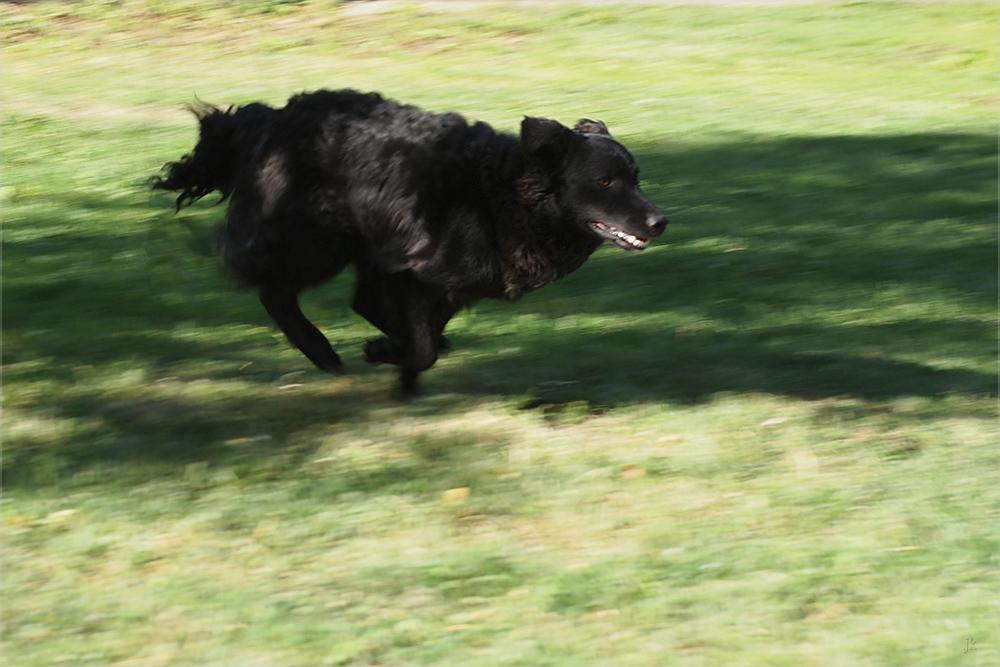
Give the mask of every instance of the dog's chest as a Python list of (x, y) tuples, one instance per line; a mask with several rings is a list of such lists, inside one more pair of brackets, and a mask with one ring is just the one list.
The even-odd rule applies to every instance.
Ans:
[(519, 243), (511, 245), (506, 249), (503, 265), (504, 300), (517, 300), (526, 293), (545, 286), (576, 270), (585, 262), (596, 247), (589, 241), (546, 239), (534, 239), (535, 243)]

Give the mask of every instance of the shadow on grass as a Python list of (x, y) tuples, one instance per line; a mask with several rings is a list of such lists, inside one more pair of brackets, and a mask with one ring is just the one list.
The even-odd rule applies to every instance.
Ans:
[[(764, 139), (738, 137), (709, 146), (641, 147), (636, 151), (649, 193), (674, 220), (659, 246), (633, 257), (605, 248), (575, 275), (514, 305), (481, 303), (476, 326), (453, 336), (456, 353), (473, 352), (467, 363), (443, 364), (426, 375), (429, 394), (527, 395), (530, 407), (586, 401), (601, 408), (641, 402), (701, 402), (723, 392), (758, 392), (813, 399), (842, 396), (879, 400), (959, 394), (997, 395), (996, 362), (997, 245), (996, 136), (971, 134)], [(358, 392), (360, 381), (331, 384), (319, 394), (235, 395), (216, 399), (137, 396), (108, 401), (108, 392), (87, 389), (91, 370), (143, 368), (148, 384), (185, 366), (206, 379), (278, 386), (283, 373), (315, 373), (279, 339), (253, 296), (232, 294), (215, 262), (196, 252), (204, 240), (176, 226), (151, 222), (161, 213), (141, 197), (110, 200), (70, 191), (11, 225), (4, 242), (6, 392), (23, 409), (31, 401), (41, 414), (95, 424), (67, 455), (76, 463), (98, 459), (205, 457), (226, 440), (260, 431), (276, 440), (388, 407), (393, 374), (348, 359), (352, 372), (360, 369), (372, 391)], [(343, 279), (311, 296), (315, 320), (337, 339), (336, 322), (350, 321), (350, 280)], [(533, 325), (498, 337), (480, 330), (525, 313), (538, 315)], [(223, 214), (217, 209), (189, 214), (193, 229), (203, 229)], [(615, 326), (599, 329), (571, 324), (584, 317), (612, 319)], [(437, 399), (423, 409), (444, 414), (457, 404)]]

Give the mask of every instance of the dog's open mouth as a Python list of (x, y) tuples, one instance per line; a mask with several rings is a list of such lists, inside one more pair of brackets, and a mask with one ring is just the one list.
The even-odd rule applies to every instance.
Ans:
[(615, 243), (619, 246), (627, 250), (642, 250), (648, 246), (650, 240), (637, 237), (622, 231), (614, 227), (601, 222), (594, 221), (589, 223), (592, 229), (600, 236)]

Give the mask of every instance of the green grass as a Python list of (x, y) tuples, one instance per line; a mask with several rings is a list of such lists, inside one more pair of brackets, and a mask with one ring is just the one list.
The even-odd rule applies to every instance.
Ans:
[[(2, 4), (3, 424), (2, 575), (3, 661), (13, 665), (321, 664), (564, 665), (764, 664), (829, 665), (997, 664), (998, 651), (997, 204), (997, 5), (861, 3), (785, 7), (488, 5), (449, 10), (406, 3), (376, 14), (367, 3), (175, 2)], [(208, 248), (221, 209), (202, 204), (176, 218), (143, 184), (164, 163), (191, 149), (196, 129), (185, 103), (280, 102), (299, 90), (343, 86), (371, 89), (435, 110), (457, 110), (512, 132), (524, 115), (601, 118), (638, 155), (646, 191), (673, 219), (668, 234), (639, 256), (604, 248), (576, 274), (515, 304), (482, 303), (449, 326), (455, 349), (424, 376), (426, 396), (407, 404), (392, 400), (393, 370), (363, 364), (360, 347), (374, 332), (349, 310), (350, 276), (308, 295), (306, 306), (350, 365), (345, 377), (321, 375), (280, 337), (252, 294), (232, 292)]]

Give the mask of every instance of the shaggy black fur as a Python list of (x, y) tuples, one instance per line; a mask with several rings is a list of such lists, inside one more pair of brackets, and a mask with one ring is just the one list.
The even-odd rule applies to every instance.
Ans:
[(386, 335), (366, 344), (366, 360), (399, 365), (403, 393), (415, 393), (417, 374), (433, 365), (447, 341), (441, 333), (455, 312), (483, 297), (514, 300), (577, 269), (605, 239), (629, 250), (641, 250), (668, 225), (666, 216), (639, 190), (636, 161), (599, 121), (581, 120), (573, 131), (552, 120), (525, 117), (519, 138), (498, 132), (483, 123), (469, 124), (458, 114), (432, 114), (369, 94), (344, 89), (296, 95), (280, 110), (259, 103), (226, 110), (208, 107), (195, 110), (200, 122), (200, 139), (192, 153), (164, 167), (164, 176), (153, 178), (152, 187), (178, 192), (177, 210), (216, 190), (230, 200), (227, 223), (219, 232), (220, 254), (237, 285), (259, 289), (260, 300), (292, 344), (322, 370), (339, 371), (343, 363), (322, 333), (302, 314), (297, 301), (301, 291), (330, 279), (352, 263), (358, 271), (352, 307)]

